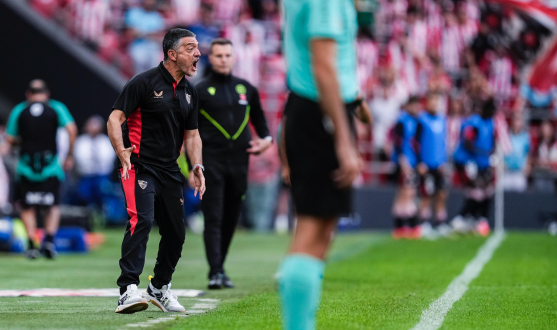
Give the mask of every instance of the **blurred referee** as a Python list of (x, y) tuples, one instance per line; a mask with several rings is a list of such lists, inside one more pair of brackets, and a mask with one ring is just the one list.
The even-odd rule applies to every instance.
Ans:
[(196, 193), (203, 195), (205, 190), (201, 152), (201, 140), (197, 129), (198, 103), (196, 89), (184, 76), (195, 76), (200, 54), (195, 34), (186, 29), (173, 29), (166, 33), (163, 40), (164, 61), (158, 66), (137, 75), (128, 82), (114, 105), (108, 121), (108, 133), (121, 165), (120, 171), (129, 219), (122, 245), (122, 256), (120, 260), (121, 274), (117, 281), (121, 296), (118, 302), (117, 313), (132, 313), (144, 310), (148, 307), (147, 301), (137, 288), (144, 265), (147, 243), (153, 222), (157, 222), (161, 238), (153, 277), (147, 289), (147, 298), (164, 312), (185, 312), (184, 308), (170, 289), (170, 282), (181, 254), (185, 236), (185, 226), (183, 186), (185, 181), (177, 162), (183, 144), (193, 164), (193, 174)]
[[(247, 185), (249, 154), (259, 154), (267, 149), (272, 143), (257, 89), (246, 81), (232, 75), (231, 71), (234, 63), (233, 46), (230, 40), (218, 38), (212, 41), (210, 49), (209, 59), (213, 69), (212, 73), (196, 85), (199, 95), (199, 106), (200, 110), (199, 129), (203, 144), (203, 158), (207, 169), (205, 173), (208, 190), (202, 202), (205, 223), (204, 238), (207, 259), (210, 267), (208, 289), (231, 288), (235, 286), (226, 274), (223, 267), (240, 214)], [(248, 124), (250, 120), (260, 138), (252, 139)]]
[(17, 105), (11, 112), (7, 127), (8, 140), (12, 145), (20, 144), (20, 154), (17, 170), (16, 193), (16, 200), (22, 209), (21, 218), (26, 228), (28, 237), (28, 249), (26, 254), (29, 259), (36, 259), (40, 254), (34, 242), (36, 226), (36, 211), (41, 208), (46, 209), (45, 224), (45, 236), (41, 251), (47, 258), (52, 259), (57, 255), (54, 240), (60, 222), (60, 212), (58, 207), (60, 181), (64, 179), (64, 171), (61, 167), (57, 155), (57, 131), (59, 127), (63, 127), (68, 131), (70, 139), (69, 151), (64, 163), (64, 169), (69, 170), (73, 165), (73, 146), (77, 133), (77, 129), (73, 119), (65, 105), (60, 102), (50, 99), (50, 94), (46, 84), (43, 80), (37, 79), (30, 82), (26, 95), (27, 100)]
[(329, 248), (339, 216), (350, 213), (351, 207), (351, 184), (360, 171), (360, 164), (351, 130), (354, 109), (359, 105), (356, 66), (355, 40), (357, 28), (356, 13), (353, 0), (284, 0), (285, 14), (284, 49), (288, 65), (287, 82), (291, 92), (286, 105), (284, 137), (281, 141), (287, 160), (290, 171), (290, 180), (298, 220), (289, 254), (280, 266), (279, 275), (279, 288), (283, 310), (285, 329), (315, 329), (315, 314), (319, 303), (324, 267), (324, 259)]

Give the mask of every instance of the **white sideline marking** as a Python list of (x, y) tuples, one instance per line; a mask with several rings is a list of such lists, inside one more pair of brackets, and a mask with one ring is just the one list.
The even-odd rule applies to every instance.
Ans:
[[(120, 297), (119, 288), (99, 289), (69, 289), (47, 288), (42, 288), (40, 289), (18, 290), (0, 290), (0, 297), (19, 297), (23, 296), (36, 297), (66, 297), (70, 296), (79, 297)], [(205, 293), (200, 290), (177, 289), (172, 292), (179, 297), (199, 297)], [(143, 291), (145, 289), (139, 289)]]
[(491, 259), (494, 252), (500, 245), (506, 235), (502, 232), (497, 232), (489, 238), (480, 249), (477, 254), (466, 266), (463, 272), (451, 282), (443, 295), (431, 304), (428, 309), (423, 311), (420, 321), (412, 330), (435, 330), (440, 328), (448, 311), (452, 308), (453, 304), (461, 298), (468, 289), (469, 283), (478, 276), (487, 262)]
[(137, 323), (128, 324), (125, 326), (129, 327), (142, 328), (151, 327), (152, 325), (173, 320), (176, 320), (177, 317), (188, 317), (192, 315), (199, 314), (203, 314), (211, 310), (216, 308), (219, 301), (218, 299), (212, 299), (205, 298), (201, 299), (195, 299), (196, 303), (192, 306), (190, 310), (186, 310), (185, 313), (182, 313), (159, 318)]

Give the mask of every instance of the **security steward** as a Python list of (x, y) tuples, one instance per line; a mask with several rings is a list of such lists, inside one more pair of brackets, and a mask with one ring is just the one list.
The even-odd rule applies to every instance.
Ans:
[[(272, 141), (261, 105), (258, 90), (246, 81), (230, 74), (234, 63), (233, 46), (230, 40), (218, 38), (212, 41), (210, 50), (209, 59), (213, 69), (212, 73), (196, 85), (199, 99), (199, 130), (203, 144), (203, 158), (206, 169), (205, 176), (207, 190), (202, 201), (202, 207), (205, 222), (204, 239), (207, 259), (210, 267), (208, 289), (233, 288), (233, 284), (226, 274), (223, 267), (236, 225), (238, 221), (247, 185), (249, 154), (261, 154), (271, 145)], [(252, 139), (248, 124), (250, 120), (260, 138)]]

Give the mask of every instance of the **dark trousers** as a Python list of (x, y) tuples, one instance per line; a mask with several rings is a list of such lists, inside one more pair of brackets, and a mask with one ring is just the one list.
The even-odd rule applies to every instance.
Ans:
[(227, 164), (223, 162), (209, 161), (205, 160), (205, 177), (207, 190), (203, 197), (202, 206), (205, 221), (204, 238), (206, 254), (210, 268), (209, 277), (219, 273), (224, 273), (223, 267), (234, 232), (238, 222), (242, 207), (243, 199), (247, 186), (248, 163), (232, 164)]
[(117, 281), (118, 286), (124, 289), (127, 285), (140, 283), (140, 276), (144, 267), (146, 249), (150, 231), (154, 220), (158, 223), (161, 238), (154, 273), (153, 284), (158, 287), (170, 283), (176, 265), (181, 255), (182, 248), (185, 238), (185, 221), (183, 203), (183, 184), (163, 173), (156, 176), (147, 171), (139, 171), (135, 168), (129, 171), (129, 180), (121, 181), (126, 199), (126, 207), (129, 217), (121, 251), (122, 255), (120, 262), (121, 274)]

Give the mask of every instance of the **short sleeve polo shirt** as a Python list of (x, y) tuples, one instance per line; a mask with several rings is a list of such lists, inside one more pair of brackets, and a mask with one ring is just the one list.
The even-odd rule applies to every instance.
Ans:
[(56, 177), (61, 180), (64, 178), (64, 172), (61, 167), (57, 157), (57, 145), (56, 141), (57, 131), (58, 127), (64, 127), (73, 122), (73, 119), (66, 106), (62, 103), (54, 100), (51, 100), (44, 103), (36, 102), (22, 102), (15, 107), (10, 115), (7, 127), (7, 133), (11, 136), (17, 136), (21, 138), (20, 149), (20, 156), (17, 168), (17, 178), (25, 177), (28, 181), (39, 182), (43, 182), (52, 177)]
[(124, 111), (126, 119), (122, 126), (124, 147), (128, 148), (135, 144), (136, 148), (131, 157), (131, 163), (166, 169), (177, 169), (176, 161), (179, 156), (183, 141), (185, 130), (197, 130), (198, 105), (196, 88), (184, 77), (178, 84), (161, 62), (159, 66), (139, 74), (128, 81), (112, 109)]
[(342, 98), (348, 104), (356, 99), (358, 91), (358, 82), (356, 70), (356, 55), (355, 42), (357, 30), (357, 17), (353, 0), (284, 0), (285, 11), (284, 48), (287, 65), (287, 77), (288, 87), (297, 94), (310, 100), (317, 101), (319, 97), (313, 73), (310, 50), (310, 43), (312, 39), (333, 39), (336, 43), (336, 69)]

